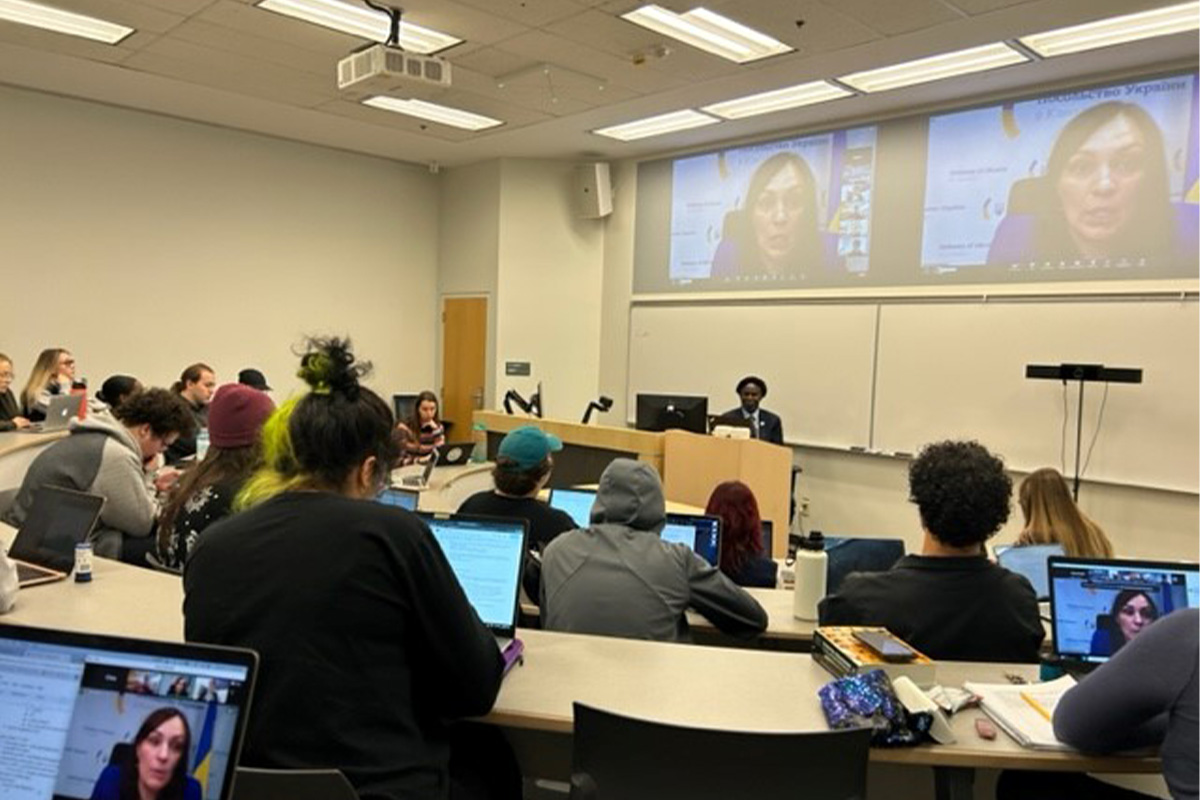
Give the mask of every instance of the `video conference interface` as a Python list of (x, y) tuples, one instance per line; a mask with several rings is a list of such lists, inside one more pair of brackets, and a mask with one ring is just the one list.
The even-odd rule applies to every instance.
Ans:
[(186, 774), (199, 782), (203, 798), (219, 798), (239, 717), (248, 702), (245, 691), (246, 669), (238, 667), (129, 653), (93, 653), (77, 647), (0, 639), (0, 731), (0, 785), (7, 800), (46, 800), (50, 798), (91, 798), (98, 782), (131, 759), (121, 753), (133, 749), (140, 730), (148, 724), (151, 736), (156, 729), (188, 732), (186, 749), (179, 756)]
[(764, 290), (803, 286), (890, 285), (1122, 278), (1196, 277), (1199, 194), (1197, 74), (1190, 73), (1068, 92), (639, 164), (635, 288), (637, 292)]
[(1061, 656), (1088, 662), (1104, 662), (1159, 619), (1178, 609), (1200, 607), (1200, 567), (1194, 564), (1093, 562), (1056, 558), (1050, 562), (1049, 575), (1052, 588), (1052, 611), (1055, 647)]

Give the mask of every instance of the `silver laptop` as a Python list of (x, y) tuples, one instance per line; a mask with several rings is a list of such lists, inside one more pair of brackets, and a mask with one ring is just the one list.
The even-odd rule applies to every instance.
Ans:
[(65, 579), (73, 570), (76, 545), (86, 540), (99, 517), (105, 501), (102, 496), (45, 485), (37, 491), (28, 516), (11, 544), (9, 555), (17, 565), (19, 586), (23, 588)]
[(434, 468), (437, 464), (438, 460), (438, 451), (434, 449), (426, 460), (423, 471), (417, 475), (411, 475), (402, 477), (399, 485), (405, 488), (414, 489), (425, 489), (429, 487), (429, 482)]
[(32, 423), (29, 427), (19, 430), (23, 432), (38, 433), (51, 432), (67, 429), (71, 420), (79, 416), (82, 405), (86, 400), (86, 396), (73, 394), (53, 395), (49, 401), (44, 421)]
[(190, 733), (190, 744), (180, 758), (187, 788), (181, 796), (202, 796), (211, 800), (229, 800), (252, 695), (258, 656), (249, 650), (141, 640), (0, 624), (0, 709), (4, 709), (4, 757), (0, 757), (0, 794), (7, 800), (58, 798), (80, 800), (102, 795), (137, 773), (133, 742), (140, 728), (157, 720), (181, 720)]

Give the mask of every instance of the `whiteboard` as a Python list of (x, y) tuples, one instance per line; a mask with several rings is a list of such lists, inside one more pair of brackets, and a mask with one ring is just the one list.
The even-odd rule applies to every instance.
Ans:
[[(1102, 301), (902, 303), (881, 306), (875, 412), (875, 448), (914, 452), (924, 443), (949, 438), (974, 438), (1004, 457), (1008, 467), (1022, 471), (1045, 466), (1062, 467), (1063, 391), (1061, 381), (1024, 379), (1025, 364), (1098, 363), (1110, 367), (1141, 367), (1144, 371), (1143, 384), (1111, 384), (1104, 407), (1103, 422), (1084, 478), (1193, 492), (1200, 488), (1198, 449), (1200, 408), (1200, 320), (1195, 299)], [(1085, 387), (1083, 449), (1085, 457), (1099, 418), (1105, 387), (1093, 383)], [(1073, 473), (1078, 383), (1068, 383), (1065, 475)]]
[(719, 414), (739, 405), (735, 387), (740, 378), (753, 373), (767, 381), (769, 392), (761, 405), (781, 416), (786, 441), (834, 447), (865, 447), (869, 444), (876, 317), (875, 304), (836, 305), (744, 304), (709, 306), (661, 305), (635, 306), (631, 309), (629, 371), (629, 408), (632, 415), (638, 393), (706, 395), (709, 399), (709, 413)]

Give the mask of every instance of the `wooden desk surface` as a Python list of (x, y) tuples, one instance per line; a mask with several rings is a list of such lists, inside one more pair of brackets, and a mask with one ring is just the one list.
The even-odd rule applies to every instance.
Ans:
[[(572, 726), (572, 702), (576, 700), (630, 715), (699, 726), (766, 731), (824, 730), (825, 726), (815, 692), (831, 677), (806, 654), (650, 642), (520, 629), (519, 635), (526, 643), (525, 662), (507, 675), (495, 707), (484, 720), (509, 730), (510, 736), (553, 736), (568, 747)], [(2, 622), (174, 641), (182, 640), (182, 584), (177, 576), (96, 558), (93, 582), (78, 585), (72, 579), (20, 590), (14, 610), (0, 618)], [(1162, 768), (1158, 758), (1090, 757), (1069, 753), (1045, 753), (1023, 749), (1002, 733), (992, 743), (976, 738), (972, 727), (979, 711), (967, 711), (951, 720), (960, 743), (893, 750), (872, 750), (871, 760), (916, 765), (1041, 769), (1100, 772), (1157, 772)], [(937, 679), (947, 685), (960, 685), (965, 680), (1002, 681), (1004, 672), (1018, 671), (1033, 678), (1037, 667), (942, 662)], [(15, 531), (0, 523), (0, 543), (7, 547)]]
[[(525, 663), (508, 674), (494, 709), (484, 720), (516, 732), (533, 731), (570, 736), (573, 700), (633, 716), (693, 726), (773, 732), (827, 729), (816, 693), (832, 677), (806, 654), (694, 646), (528, 630), (518, 632), (526, 644)], [(982, 712), (970, 709), (953, 717), (952, 726), (959, 739), (958, 744), (871, 751), (872, 761), (920, 765), (1007, 768), (1103, 772), (1158, 772), (1161, 766), (1159, 759), (1142, 757), (1089, 757), (1074, 753), (1041, 752), (1023, 749), (1003, 733), (990, 743), (975, 736), (974, 721)], [(1037, 667), (943, 662), (939, 665), (938, 682), (958, 686), (966, 679), (1003, 683), (1005, 672), (1018, 671), (1034, 679)]]

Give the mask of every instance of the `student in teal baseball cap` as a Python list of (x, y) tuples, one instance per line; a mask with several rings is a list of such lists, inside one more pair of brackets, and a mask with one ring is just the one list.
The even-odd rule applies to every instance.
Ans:
[(548, 483), (553, 467), (552, 453), (560, 451), (563, 445), (559, 438), (531, 425), (518, 428), (508, 433), (500, 444), (493, 473), (494, 489), (477, 493), (468, 498), (458, 509), (458, 513), (527, 520), (529, 527), (529, 556), (526, 561), (523, 584), (529, 596), (535, 603), (539, 595), (540, 575), (538, 559), (544, 546), (561, 533), (578, 527), (568, 514), (539, 500), (537, 495)]

